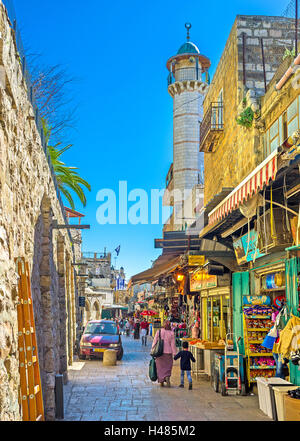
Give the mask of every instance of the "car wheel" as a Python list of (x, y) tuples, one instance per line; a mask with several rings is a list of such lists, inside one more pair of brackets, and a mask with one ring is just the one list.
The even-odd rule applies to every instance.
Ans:
[(122, 347), (119, 353), (118, 352), (117, 359), (118, 361), (122, 360), (123, 356), (123, 349)]

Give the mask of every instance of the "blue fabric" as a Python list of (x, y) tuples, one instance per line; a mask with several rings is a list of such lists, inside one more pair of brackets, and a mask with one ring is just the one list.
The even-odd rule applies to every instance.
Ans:
[(275, 360), (276, 364), (276, 372), (275, 377), (276, 377), (280, 378), (285, 379), (285, 376), (283, 372), (283, 364), (281, 360), (281, 357), (279, 357), (279, 354), (273, 353), (273, 356)]
[(181, 383), (183, 386), (184, 382), (184, 376), (185, 372), (186, 372), (189, 384), (190, 383), (192, 383), (191, 371), (187, 370), (181, 370)]
[(275, 342), (276, 341), (276, 337), (272, 337), (268, 335), (267, 335), (264, 340), (262, 344), (260, 345), (268, 349), (272, 350)]

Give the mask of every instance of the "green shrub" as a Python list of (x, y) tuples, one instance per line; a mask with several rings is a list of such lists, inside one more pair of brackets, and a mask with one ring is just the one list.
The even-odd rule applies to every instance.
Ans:
[(254, 117), (254, 113), (251, 107), (247, 107), (239, 116), (236, 120), (239, 125), (249, 128), (252, 126), (253, 121)]

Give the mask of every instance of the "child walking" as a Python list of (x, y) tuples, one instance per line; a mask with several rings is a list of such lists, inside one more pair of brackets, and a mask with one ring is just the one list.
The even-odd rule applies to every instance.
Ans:
[(181, 376), (181, 383), (179, 387), (184, 387), (184, 376), (185, 372), (186, 372), (189, 383), (189, 390), (193, 390), (192, 389), (191, 364), (190, 361), (194, 362), (196, 361), (194, 357), (190, 351), (188, 349), (188, 342), (184, 341), (182, 345), (183, 349), (183, 350), (178, 353), (178, 354), (174, 356), (174, 360), (176, 360), (180, 358)]

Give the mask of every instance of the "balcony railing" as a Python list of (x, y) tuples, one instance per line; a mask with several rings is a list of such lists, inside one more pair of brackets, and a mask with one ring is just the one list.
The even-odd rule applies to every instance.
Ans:
[(209, 152), (213, 151), (214, 143), (221, 133), (223, 133), (224, 125), (223, 114), (224, 108), (222, 102), (213, 102), (210, 106), (203, 119), (200, 125), (200, 151), (204, 151)]
[(209, 83), (209, 77), (207, 72), (203, 73), (201, 68), (193, 66), (192, 67), (188, 67), (184, 68), (176, 69), (175, 72), (170, 72), (168, 76), (168, 86), (178, 81), (200, 81), (204, 82)]

